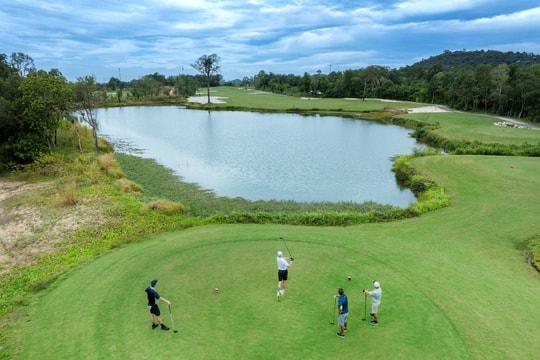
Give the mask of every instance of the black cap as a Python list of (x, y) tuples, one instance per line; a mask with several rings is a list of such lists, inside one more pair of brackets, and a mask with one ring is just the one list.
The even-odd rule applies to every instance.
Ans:
[(155, 286), (157, 283), (158, 281), (159, 280), (155, 279), (151, 281), (151, 286)]

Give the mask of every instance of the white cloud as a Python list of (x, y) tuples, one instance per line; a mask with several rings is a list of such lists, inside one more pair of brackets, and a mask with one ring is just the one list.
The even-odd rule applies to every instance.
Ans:
[(397, 2), (394, 6), (400, 16), (405, 16), (423, 14), (436, 14), (467, 10), (475, 7), (486, 2), (485, 0), (478, 1), (466, 0), (439, 1), (427, 0), (408, 0), (410, 1)]
[(215, 8), (219, 8), (225, 2), (217, 1), (195, 0), (150, 0), (156, 6), (167, 8), (174, 7), (186, 9), (201, 9), (203, 10)]
[[(513, 13), (500, 15), (489, 18), (481, 18), (471, 22), (473, 24), (483, 25), (490, 26), (510, 26), (520, 28), (526, 27), (530, 27), (538, 29), (540, 28), (540, 7), (530, 9)], [(540, 34), (537, 31), (536, 34)], [(532, 36), (535, 33), (531, 33)]]
[(531, 8), (519, 1), (491, 0), (440, 2), (429, 0), (367, 0), (363, 1), (341, 0), (160, 0), (104, 1), (97, 4), (83, 0), (61, 1), (11, 0), (0, 7), (0, 36), (4, 53), (23, 52), (33, 57), (38, 67), (49, 68), (66, 66), (68, 79), (91, 72), (103, 72), (98, 79), (114, 76), (118, 67), (122, 67), (122, 72), (136, 77), (155, 72), (178, 73), (183, 66), (186, 70), (201, 54), (217, 53), (222, 59), (222, 73), (226, 79), (254, 75), (260, 70), (301, 74), (325, 69), (341, 70), (375, 64), (385, 66), (403, 66), (439, 53), (446, 49), (498, 49), (504, 51), (538, 51), (540, 28), (540, 8)]

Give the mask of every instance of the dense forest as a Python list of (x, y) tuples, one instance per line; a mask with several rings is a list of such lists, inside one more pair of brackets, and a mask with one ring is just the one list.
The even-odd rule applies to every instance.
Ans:
[(530, 65), (540, 63), (540, 55), (530, 53), (516, 52), (503, 52), (491, 50), (483, 51), (468, 51), (464, 50), (460, 51), (453, 51), (445, 50), (442, 54), (428, 58), (416, 63), (411, 67), (430, 67), (436, 65), (441, 66), (444, 71), (448, 70), (460, 65), (468, 66), (470, 69), (474, 69), (478, 65), (490, 65), (494, 67), (501, 64), (512, 65), (510, 64)]
[(442, 54), (399, 69), (393, 69), (375, 65), (360, 69), (353, 69), (325, 74), (319, 71), (315, 74), (304, 74), (303, 76), (274, 74), (261, 71), (252, 80), (252, 84), (257, 89), (292, 95), (302, 94), (317, 97), (336, 97), (377, 98), (443, 104), (458, 110), (487, 112), (499, 115), (526, 119), (532, 122), (540, 122), (540, 56), (535, 54), (491, 51), (446, 51)]
[(374, 65), (365, 68), (336, 71), (324, 74), (320, 70), (313, 74), (304, 73), (303, 75), (267, 73), (263, 70), (253, 76), (225, 83), (220, 74), (180, 75), (167, 77), (158, 73), (149, 74), (126, 82), (112, 76), (107, 83), (97, 83), (92, 75), (78, 78), (76, 82), (69, 82), (57, 68), (48, 71), (35, 69), (33, 58), (21, 53), (0, 54), (0, 171), (15, 168), (20, 165), (31, 163), (45, 153), (49, 153), (56, 145), (56, 132), (60, 126), (72, 125), (76, 134), (78, 124), (82, 122), (93, 130), (95, 141), (95, 152), (99, 151), (96, 131), (99, 126), (94, 112), (98, 107), (161, 102), (179, 102), (196, 93), (198, 88), (217, 85), (248, 86), (265, 91), (296, 96), (340, 98), (377, 98), (443, 104), (458, 110), (483, 112), (523, 119), (536, 123), (540, 122), (540, 56), (536, 54), (492, 51), (448, 51), (412, 65), (397, 69)]

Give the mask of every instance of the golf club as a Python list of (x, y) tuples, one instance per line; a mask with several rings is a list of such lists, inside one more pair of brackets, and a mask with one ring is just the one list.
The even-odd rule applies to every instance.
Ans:
[(336, 303), (337, 299), (334, 295), (334, 297), (333, 314), (332, 319), (330, 323), (332, 325), (334, 325), (334, 321), (336, 316)]
[(289, 257), (292, 259), (290, 260), (294, 260), (294, 259), (286, 243), (284, 238), (280, 236), (280, 238), (283, 242), (289, 254)]
[(367, 304), (366, 297), (367, 299), (367, 294), (364, 293), (364, 317), (361, 319), (364, 321), (366, 320), (367, 308)]
[(169, 303), (169, 307), (168, 305), (170, 315), (171, 323), (173, 330), (174, 333), (178, 333), (178, 331), (175, 327), (174, 324), (173, 317), (170, 305)]

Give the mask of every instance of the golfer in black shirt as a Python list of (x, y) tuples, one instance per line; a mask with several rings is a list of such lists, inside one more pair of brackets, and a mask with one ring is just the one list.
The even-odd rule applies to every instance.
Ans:
[[(170, 301), (164, 298), (159, 295), (155, 288), (158, 280), (151, 280), (151, 285), (144, 290), (147, 294), (148, 301), (148, 305), (150, 310), (150, 320), (152, 324), (152, 330), (161, 325), (161, 330), (169, 330), (169, 327), (163, 324), (159, 307), (158, 306), (158, 301), (162, 301), (170, 305)], [(155, 321), (156, 317), (158, 322), (157, 324)]]

